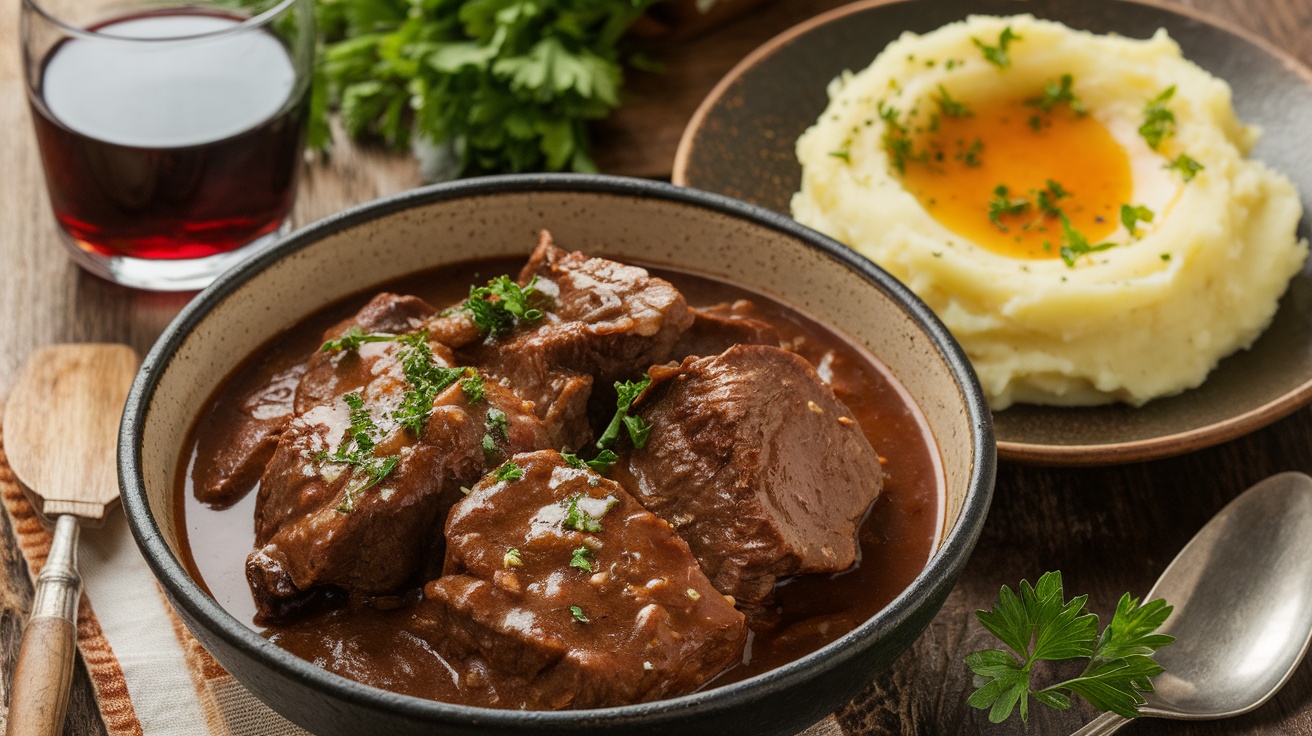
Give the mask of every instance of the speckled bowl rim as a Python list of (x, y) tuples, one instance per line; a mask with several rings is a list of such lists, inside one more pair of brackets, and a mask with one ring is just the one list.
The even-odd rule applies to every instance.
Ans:
[[(1173, 457), (1236, 439), (1285, 417), (1312, 402), (1312, 379), (1311, 375), (1306, 381), (1277, 397), (1246, 411), (1203, 426), (1160, 436), (1123, 442), (1060, 445), (999, 439), (997, 443), (999, 458), (1029, 464), (1056, 466), (1084, 466), (1128, 463)], [(763, 60), (787, 44), (819, 27), (841, 20), (847, 16), (913, 0), (859, 0), (816, 16), (791, 27), (756, 48), (731, 69), (712, 89), (698, 106), (681, 135), (674, 160), (672, 183), (687, 187), (687, 171), (697, 139), (707, 117), (735, 82)], [(1125, 2), (1149, 7), (1209, 25), (1252, 44), (1279, 61), (1312, 87), (1312, 70), (1300, 60), (1263, 38), (1227, 21), (1191, 7), (1172, 5), (1152, 0), (1120, 0)], [(1026, 12), (1025, 6), (1018, 3), (1016, 12)]]
[[(301, 229), (223, 275), (188, 304), (170, 324), (146, 356), (128, 396), (119, 435), (118, 465), (123, 507), (134, 536), (148, 564), (176, 604), (235, 649), (290, 674), (326, 694), (346, 702), (388, 709), (419, 721), (473, 723), (530, 730), (560, 728), (580, 724), (621, 726), (627, 722), (672, 723), (754, 701), (797, 684), (861, 653), (930, 601), (943, 581), (957, 579), (977, 541), (992, 497), (996, 466), (992, 421), (983, 393), (962, 350), (934, 314), (900, 282), (844, 246), (769, 210), (719, 195), (658, 182), (601, 175), (554, 174), (485, 177), (417, 189), (352, 208)], [(182, 341), (212, 309), (263, 269), (333, 234), (382, 216), (437, 202), (530, 191), (593, 193), (655, 199), (702, 208), (781, 232), (843, 264), (900, 304), (937, 348), (956, 381), (972, 428), (972, 470), (960, 515), (920, 574), (887, 606), (851, 632), (819, 650), (774, 670), (742, 681), (675, 698), (634, 705), (575, 711), (509, 711), (452, 704), (394, 693), (341, 677), (279, 648), (229, 614), (197, 584), (165, 542), (149, 506), (142, 477), (141, 441), (155, 389)]]

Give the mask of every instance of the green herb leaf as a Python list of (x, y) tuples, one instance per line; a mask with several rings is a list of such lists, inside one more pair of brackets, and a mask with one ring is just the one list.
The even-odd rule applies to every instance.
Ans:
[(336, 510), (341, 513), (349, 513), (355, 509), (358, 498), (361, 493), (384, 479), (393, 471), (400, 460), (399, 456), (376, 457), (374, 451), (381, 434), (360, 394), (352, 392), (342, 396), (349, 409), (350, 425), (343, 440), (332, 453), (320, 452), (315, 456), (319, 461), (347, 465), (353, 469), (352, 477), (348, 482), (341, 502)]
[[(588, 533), (600, 533), (602, 529), (599, 518), (595, 518), (579, 506), (579, 502), (584, 497), (580, 494), (574, 494), (567, 499), (566, 512), (561, 525), (567, 529)], [(602, 516), (603, 516), (619, 501), (608, 497)]]
[(1157, 149), (1163, 140), (1174, 132), (1176, 119), (1173, 113), (1165, 106), (1176, 92), (1176, 88), (1173, 84), (1146, 104), (1144, 112), (1144, 121), (1138, 131), (1153, 150)]
[(523, 564), (520, 551), (516, 548), (509, 548), (503, 556), (503, 567), (507, 569), (514, 567), (521, 567)]
[(460, 384), (467, 401), (471, 404), (475, 404), (485, 400), (485, 380), (477, 370), (471, 368), (466, 371), (466, 377), (460, 380)]
[(1120, 208), (1120, 220), (1130, 234), (1137, 237), (1137, 223), (1141, 221), (1147, 223), (1151, 223), (1154, 218), (1154, 213), (1148, 207), (1141, 205), (1137, 206), (1126, 204), (1122, 204)]
[[(1066, 104), (1076, 115), (1083, 115), (1086, 111), (1084, 106), (1073, 93), (1073, 75), (1064, 73), (1057, 82), (1050, 82), (1045, 85), (1043, 92), (1039, 97), (1031, 98), (1024, 101), (1026, 105), (1037, 107), (1045, 113), (1050, 113), (1057, 105)], [(1035, 123), (1031, 122), (1031, 127), (1035, 127)]]
[(335, 351), (356, 351), (362, 343), (394, 341), (403, 336), (379, 333), (366, 334), (358, 326), (351, 326), (341, 337), (327, 341), (321, 346), (321, 350), (326, 352)]
[(428, 342), (427, 331), (400, 336), (399, 339), (404, 345), (401, 357), (402, 369), (411, 387), (403, 395), (401, 404), (392, 414), (393, 419), (417, 436), (422, 434), (424, 426), (433, 410), (433, 402), (440, 393), (467, 373), (471, 369), (460, 367), (448, 367), (437, 365)]
[(581, 623), (589, 623), (590, 619), (586, 617), (580, 606), (570, 606), (569, 610), (575, 620)]
[(315, 4), (322, 43), (312, 100), (311, 129), (318, 144), (327, 141), (326, 111), (336, 106), (350, 136), (380, 138), (397, 149), (409, 146), (412, 129), (420, 138), (455, 152), (462, 173), (556, 170), (596, 171), (589, 153), (588, 122), (605, 117), (619, 104), (623, 77), (620, 43), (624, 32), (655, 0), (563, 0), (544, 3), (521, 0), (321, 0)]
[(1024, 40), (1021, 36), (1015, 34), (1009, 25), (1000, 33), (997, 45), (993, 46), (988, 45), (978, 39), (972, 37), (972, 41), (981, 51), (988, 62), (1001, 69), (1010, 66), (1009, 46), (1014, 41)]
[(485, 287), (471, 287), (468, 299), (459, 308), (469, 313), (476, 327), (484, 334), (494, 337), (510, 331), (521, 322), (533, 322), (542, 318), (542, 311), (529, 305), (530, 298), (537, 293), (536, 284), (538, 279), (535, 275), (527, 286), (521, 287), (508, 276), (503, 275), (490, 280)]
[(592, 563), (593, 557), (593, 551), (584, 545), (572, 551), (572, 557), (569, 566), (591, 572), (595, 571)]
[(851, 162), (849, 150), (842, 149), (828, 152), (828, 155), (842, 160), (847, 163)]
[(593, 460), (583, 460), (574, 454), (566, 453), (561, 453), (563, 460), (571, 467), (582, 469), (590, 469), (598, 473), (605, 473), (617, 462), (618, 458), (612, 450), (601, 450)]
[(989, 210), (988, 214), (990, 222), (1004, 232), (1008, 229), (1002, 222), (1002, 218), (1007, 217), (1017, 216), (1027, 211), (1031, 205), (1028, 198), (1016, 198), (1010, 196), (1009, 189), (1005, 184), (1000, 184), (995, 187), (993, 195), (988, 204)]
[(1061, 223), (1063, 235), (1062, 244), (1059, 252), (1063, 260), (1069, 268), (1074, 268), (1079, 257), (1093, 253), (1103, 251), (1116, 246), (1115, 242), (1107, 242), (1096, 245), (1090, 245), (1084, 236), (1075, 230), (1066, 216), (1062, 214)]
[(886, 105), (881, 101), (878, 105), (878, 114), (885, 124), (885, 130), (882, 136), (882, 145), (894, 169), (900, 173), (905, 173), (907, 162), (925, 162), (929, 160), (928, 151), (914, 152), (908, 127), (899, 120), (899, 111), (891, 105)]
[(522, 468), (512, 461), (507, 461), (495, 471), (495, 477), (497, 481), (506, 482), (518, 480), (522, 478), (524, 474)]
[(1051, 179), (1048, 179), (1044, 190), (1038, 191), (1035, 196), (1040, 212), (1044, 215), (1054, 217), (1061, 217), (1064, 213), (1056, 203), (1062, 199), (1072, 196), (1061, 184)]
[(651, 377), (645, 373), (643, 379), (636, 381), (618, 382), (614, 384), (618, 395), (616, 412), (608, 425), (596, 442), (596, 447), (600, 450), (610, 450), (618, 439), (621, 426), (627, 427), (635, 446), (641, 449), (650, 430), (650, 426), (633, 416), (634, 421), (629, 420), (629, 411), (634, 400), (651, 385)]
[[(989, 720), (996, 723), (1006, 720), (1019, 707), (1022, 722), (1027, 720), (1029, 696), (1055, 710), (1070, 708), (1070, 694), (1079, 694), (1096, 707), (1133, 719), (1144, 701), (1142, 693), (1152, 691), (1151, 678), (1163, 670), (1149, 655), (1159, 647), (1171, 643), (1173, 637), (1152, 633), (1163, 624), (1172, 609), (1160, 600), (1141, 606), (1130, 595), (1123, 596), (1111, 623), (1098, 637), (1098, 617), (1085, 611), (1087, 595), (1066, 601), (1059, 571), (1045, 573), (1034, 587), (1022, 580), (1018, 594), (1004, 585), (992, 610), (976, 612), (980, 622), (1012, 651), (989, 649), (967, 655), (966, 663), (981, 685), (967, 700), (972, 707), (989, 710)], [(1044, 688), (1035, 688), (1032, 679), (1032, 663), (1041, 660), (1060, 661), (1084, 658), (1090, 659), (1081, 676)]]
[(938, 96), (932, 98), (936, 104), (939, 110), (944, 116), (956, 118), (965, 117), (969, 117), (974, 114), (967, 105), (959, 101), (953, 99), (943, 85), (937, 85)]
[(1182, 153), (1162, 168), (1173, 170), (1180, 172), (1185, 182), (1189, 182), (1195, 177), (1198, 172), (1202, 171), (1205, 167), (1195, 160)]

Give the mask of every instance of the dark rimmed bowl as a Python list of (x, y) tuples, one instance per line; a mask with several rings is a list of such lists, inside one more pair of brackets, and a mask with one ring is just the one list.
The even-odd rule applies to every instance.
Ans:
[[(850, 698), (911, 643), (940, 608), (975, 544), (988, 509), (994, 482), (995, 452), (990, 415), (968, 363), (948, 333), (925, 306), (892, 277), (835, 242), (761, 208), (703, 192), (639, 180), (597, 176), (556, 175), (491, 177), (416, 190), (359, 207), (301, 230), (220, 278), (182, 311), (147, 356), (129, 397), (120, 434), (119, 468), (124, 507), (137, 544), (187, 627), (227, 670), (275, 711), (317, 734), (463, 734), (788, 734), (817, 720)], [(898, 598), (855, 630), (818, 651), (758, 677), (682, 697), (645, 704), (586, 711), (526, 712), (472, 708), (399, 695), (345, 679), (279, 649), (222, 609), (191, 577), (180, 561), (173, 477), (188, 428), (210, 394), (239, 362), (280, 331), (343, 297), (421, 269), (468, 259), (528, 253), (538, 228), (549, 227), (563, 245), (599, 255), (665, 263), (742, 283), (780, 297), (862, 342), (892, 370), (922, 410), (937, 440), (946, 478), (945, 528), (939, 547), (921, 574)]]

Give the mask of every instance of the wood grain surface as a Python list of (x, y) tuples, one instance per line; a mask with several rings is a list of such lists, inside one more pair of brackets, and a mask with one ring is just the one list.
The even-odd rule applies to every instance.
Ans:
[[(1252, 483), (1281, 470), (1312, 472), (1312, 410), (1304, 409), (1277, 424), (1226, 445), (1169, 460), (1095, 469), (1048, 469), (1002, 464), (990, 518), (975, 554), (944, 608), (913, 647), (837, 716), (846, 734), (1066, 734), (1093, 716), (1092, 708), (1078, 705), (1065, 712), (1035, 710), (1026, 729), (1018, 721), (996, 727), (965, 704), (973, 684), (962, 661), (966, 653), (990, 645), (972, 611), (990, 605), (1000, 586), (1060, 568), (1071, 592), (1088, 592), (1092, 611), (1108, 616), (1122, 592), (1144, 594), (1175, 554), (1215, 512)], [(7, 394), (24, 359), (37, 347), (58, 342), (124, 341), (143, 354), (188, 297), (135, 292), (83, 274), (63, 256), (48, 209), (16, 51), (18, 0), (0, 0), (0, 161), (0, 320), (6, 347), (0, 351), (0, 397)], [(655, 178), (667, 177), (683, 125), (714, 82), (752, 48), (793, 24), (842, 3), (834, 0), (772, 0), (732, 24), (658, 51), (667, 66), (663, 73), (633, 73), (627, 106), (598, 129), (597, 161), (605, 172)], [(331, 161), (308, 164), (293, 219), (302, 225), (355, 204), (419, 184), (416, 169), (407, 158), (341, 144)], [(1312, 665), (1304, 664), (1281, 693), (1256, 713), (1227, 721), (1190, 723), (1146, 720), (1129, 726), (1128, 734), (1312, 734)], [(1251, 31), (1312, 65), (1312, 0), (1196, 0), (1184, 3)], [(30, 583), (6, 516), (0, 516), (0, 702), (6, 703), (23, 617), (30, 603)], [(78, 666), (65, 734), (103, 734), (84, 670)]]
[(116, 452), (119, 419), (140, 360), (131, 348), (115, 344), (64, 344), (46, 346), (32, 352), (4, 408), (5, 453), (11, 468), (37, 510), (51, 520), (59, 514), (71, 514), (95, 527), (103, 524), (106, 512), (117, 506), (119, 494), (116, 466), (103, 460)]

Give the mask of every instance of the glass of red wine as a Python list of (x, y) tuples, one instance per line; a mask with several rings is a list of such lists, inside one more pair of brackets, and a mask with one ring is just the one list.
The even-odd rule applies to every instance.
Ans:
[(276, 239), (286, 229), (302, 160), (315, 42), (313, 0), (202, 0), (179, 6), (150, 0), (22, 0), (21, 38), (26, 84), (50, 200), (62, 239), (75, 262), (94, 274), (131, 287), (165, 291), (200, 289), (225, 269)]

